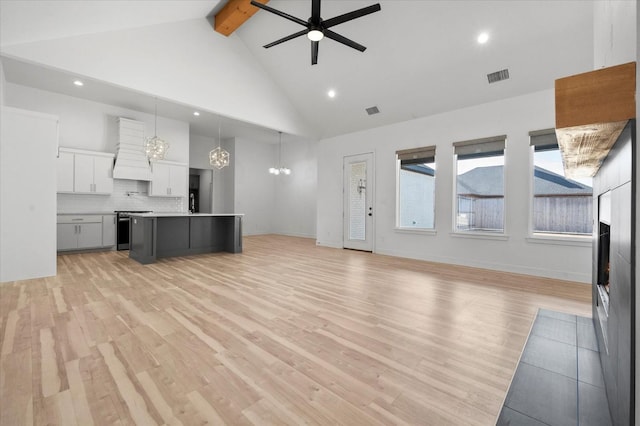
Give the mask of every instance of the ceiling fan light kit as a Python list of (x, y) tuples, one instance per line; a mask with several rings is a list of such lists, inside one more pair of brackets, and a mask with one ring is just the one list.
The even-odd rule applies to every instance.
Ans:
[(312, 41), (319, 41), (323, 39), (324, 38), (324, 34), (321, 30), (315, 29), (311, 30), (307, 33), (307, 35), (308, 39)]
[(317, 64), (318, 56), (319, 41), (326, 37), (364, 53), (367, 48), (329, 29), (334, 26), (382, 10), (379, 3), (350, 12), (325, 20), (322, 19), (320, 14), (321, 4), (321, 0), (312, 0), (311, 5), (311, 17), (306, 21), (278, 10), (254, 0), (250, 0), (252, 5), (296, 23), (305, 27), (305, 29), (282, 38), (264, 46), (264, 48), (269, 48), (282, 43), (304, 35), (311, 41), (311, 65)]

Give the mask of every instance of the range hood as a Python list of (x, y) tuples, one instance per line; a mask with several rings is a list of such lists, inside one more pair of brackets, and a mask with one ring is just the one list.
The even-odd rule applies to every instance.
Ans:
[(116, 156), (113, 174), (113, 179), (123, 179), (145, 181), (151, 181), (151, 171), (150, 164), (145, 152), (144, 141), (145, 143), (144, 135), (145, 123), (120, 117), (118, 118), (119, 130), (119, 139), (116, 148)]
[(636, 104), (635, 100), (636, 84), (636, 62), (623, 64), (555, 80), (556, 135), (562, 155), (566, 177), (575, 178), (595, 175), (629, 120), (636, 117)]

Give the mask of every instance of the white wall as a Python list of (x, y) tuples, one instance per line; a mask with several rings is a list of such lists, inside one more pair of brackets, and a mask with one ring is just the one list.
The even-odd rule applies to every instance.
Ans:
[(5, 105), (5, 98), (6, 84), (7, 84), (2, 62), (0, 62), (0, 105)]
[[(6, 102), (9, 106), (56, 115), (59, 119), (59, 146), (83, 149), (94, 151), (115, 153), (118, 136), (117, 117), (124, 117), (144, 122), (146, 126), (145, 135), (150, 136), (154, 134), (154, 116), (149, 114), (23, 86), (7, 83)], [(125, 180), (115, 180), (113, 194), (109, 196), (62, 194), (57, 195), (57, 212), (108, 212), (116, 210), (150, 210), (160, 212), (181, 212), (187, 209), (187, 201), (181, 198), (147, 197), (148, 183)], [(157, 135), (171, 144), (166, 159), (185, 163), (189, 162), (189, 123), (161, 117), (157, 118)], [(131, 191), (139, 194), (127, 196)]]
[[(282, 155), (282, 164), (292, 169), (292, 175), (275, 176), (268, 173), (268, 169), (277, 165), (278, 144), (269, 144), (239, 138), (223, 140), (222, 147), (231, 153), (231, 165), (221, 170), (213, 169), (213, 199), (214, 213), (246, 213), (243, 230), (245, 234), (257, 234), (276, 233), (286, 235), (316, 238), (316, 202), (317, 178), (316, 142), (310, 141), (283, 142)], [(190, 159), (190, 168), (211, 169), (208, 160), (209, 151), (218, 146), (217, 139), (191, 134)]]
[(636, 29), (637, 1), (623, 0), (603, 0), (594, 2), (594, 69), (636, 61), (636, 54), (637, 34)]
[(211, 169), (213, 173), (212, 200), (212, 213), (234, 213), (235, 169), (235, 164), (237, 160), (235, 154), (235, 139), (231, 138), (222, 141), (221, 146), (230, 153), (230, 164), (229, 166), (219, 170), (209, 164), (209, 152), (213, 149), (218, 146), (218, 141), (214, 138), (191, 134), (190, 137), (189, 163), (191, 168), (206, 169)]
[(245, 214), (243, 221), (243, 234), (248, 235), (273, 233), (273, 224), (275, 201), (276, 176), (270, 175), (267, 170), (277, 161), (273, 145), (237, 138), (235, 138), (235, 163), (234, 198), (235, 212)]
[[(553, 127), (555, 122), (554, 95), (553, 89), (513, 98), (320, 141), (318, 152), (317, 242), (321, 245), (342, 247), (342, 165), (344, 156), (368, 152), (375, 154), (375, 184), (374, 207), (375, 229), (374, 251), (378, 253), (570, 280), (589, 283), (591, 279), (591, 247), (535, 243), (528, 240), (529, 192), (530, 171), (529, 164), (529, 131)], [(505, 166), (506, 180), (506, 241), (453, 236), (451, 232), (453, 219), (453, 142), (498, 135), (507, 134)], [(436, 236), (395, 231), (396, 150), (419, 147), (436, 144)]]
[(204, 169), (213, 169), (209, 162), (209, 152), (218, 146), (218, 141), (214, 138), (191, 134), (190, 137), (189, 160), (189, 165), (191, 168)]
[(8, 55), (120, 86), (192, 106), (196, 109), (223, 114), (229, 117), (294, 134), (306, 134), (310, 131), (291, 103), (255, 59), (241, 40), (234, 35), (227, 37), (214, 32), (206, 18), (143, 27), (7, 46), (3, 46), (3, 52)]
[(0, 282), (10, 281), (52, 276), (56, 274), (56, 169), (55, 164), (58, 117), (4, 107), (1, 110), (0, 126), (1, 130), (0, 143)]
[[(306, 142), (282, 142), (282, 165), (293, 170), (291, 175), (267, 176), (275, 181), (276, 188), (275, 193), (276, 200), (273, 231), (279, 234), (312, 238), (316, 237), (316, 215), (317, 177), (316, 142), (310, 141)], [(277, 155), (277, 144), (273, 146)]]
[[(285, 144), (285, 153), (291, 157), (290, 167), (295, 168), (295, 175), (287, 176), (285, 180), (268, 174), (268, 169), (277, 162), (277, 145), (241, 139), (229, 139), (222, 142), (223, 147), (231, 153), (231, 165), (221, 170), (213, 169), (213, 213), (245, 213), (244, 234), (280, 233), (311, 237), (315, 236), (315, 197), (316, 179), (315, 144), (300, 142)], [(8, 83), (6, 97), (7, 105), (58, 115), (60, 119), (60, 146), (115, 153), (117, 138), (117, 117), (122, 116), (146, 123), (146, 134), (154, 135), (154, 116), (149, 114), (14, 84)], [(148, 190), (145, 183), (131, 181), (116, 181), (113, 196), (100, 196), (59, 194), (58, 199), (58, 212), (112, 211), (119, 209), (130, 209), (173, 212), (188, 210), (188, 201), (176, 198), (152, 198), (143, 194)], [(158, 116), (157, 135), (171, 144), (166, 159), (187, 163), (193, 168), (212, 169), (208, 161), (208, 152), (218, 145), (217, 139), (189, 134), (188, 123)], [(275, 198), (279, 199), (279, 212), (274, 216)], [(276, 193), (276, 185), (283, 185), (283, 190)], [(126, 196), (126, 192), (140, 192), (132, 196)]]
[[(46, 91), (24, 86), (8, 83), (6, 94), (6, 105), (57, 115), (60, 119), (60, 146), (115, 153), (118, 136), (117, 117), (124, 117), (146, 123), (145, 136), (154, 136), (154, 115)], [(166, 118), (159, 116), (157, 120), (157, 135), (169, 143), (170, 147), (167, 153), (166, 160), (189, 163), (189, 123)]]

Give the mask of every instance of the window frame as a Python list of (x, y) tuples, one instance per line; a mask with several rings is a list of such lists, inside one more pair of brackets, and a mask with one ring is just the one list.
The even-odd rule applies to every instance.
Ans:
[[(457, 142), (453, 142), (453, 168), (452, 203), (452, 228), (450, 235), (456, 237), (462, 237), (486, 239), (499, 240), (506, 240), (510, 237), (507, 232), (507, 193), (506, 189), (507, 163), (507, 135), (496, 136), (470, 140)], [(502, 184), (503, 202), (502, 227), (502, 231), (459, 230), (457, 226), (458, 212), (458, 159), (460, 147), (468, 147), (476, 145), (485, 145), (485, 148), (497, 143), (502, 143), (503, 171), (503, 180)], [(492, 152), (489, 148), (488, 152)], [(461, 149), (466, 150), (466, 148)]]
[(436, 145), (432, 145), (416, 148), (397, 150), (395, 154), (396, 166), (396, 198), (395, 225), (394, 229), (399, 232), (406, 233), (415, 233), (431, 235), (436, 235), (436, 222), (437, 178), (437, 165), (434, 169), (433, 207), (433, 227), (415, 227), (401, 226), (401, 217), (400, 206), (401, 202), (400, 183), (400, 177), (402, 161), (400, 156), (411, 156), (415, 159), (420, 158), (433, 158), (433, 164), (436, 165)]
[(568, 234), (548, 232), (538, 232), (534, 231), (534, 203), (535, 191), (534, 187), (535, 177), (534, 173), (535, 169), (535, 146), (531, 140), (532, 137), (555, 133), (555, 128), (539, 130), (529, 132), (529, 164), (528, 171), (529, 175), (528, 182), (529, 187), (528, 198), (529, 207), (528, 212), (528, 228), (526, 240), (528, 243), (557, 245), (580, 246), (592, 246), (592, 238), (593, 230), (591, 234)]

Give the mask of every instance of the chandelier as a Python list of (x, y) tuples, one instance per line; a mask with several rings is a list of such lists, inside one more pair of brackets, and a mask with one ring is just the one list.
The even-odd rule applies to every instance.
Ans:
[(155, 99), (154, 118), (155, 116), (154, 125), (154, 136), (146, 139), (145, 146), (145, 152), (148, 158), (153, 161), (160, 160), (164, 160), (166, 153), (169, 148), (169, 144), (157, 136), (157, 96)]
[(209, 161), (211, 165), (215, 167), (219, 170), (229, 165), (230, 161), (230, 156), (229, 152), (221, 148), (221, 117), (219, 117), (218, 128), (218, 147), (209, 152)]
[(284, 174), (285, 175), (290, 175), (291, 173), (291, 169), (282, 166), (281, 163), (282, 141), (282, 132), (279, 132), (279, 140), (278, 161), (278, 167), (276, 168), (273, 167), (269, 168), (269, 173), (276, 175)]

